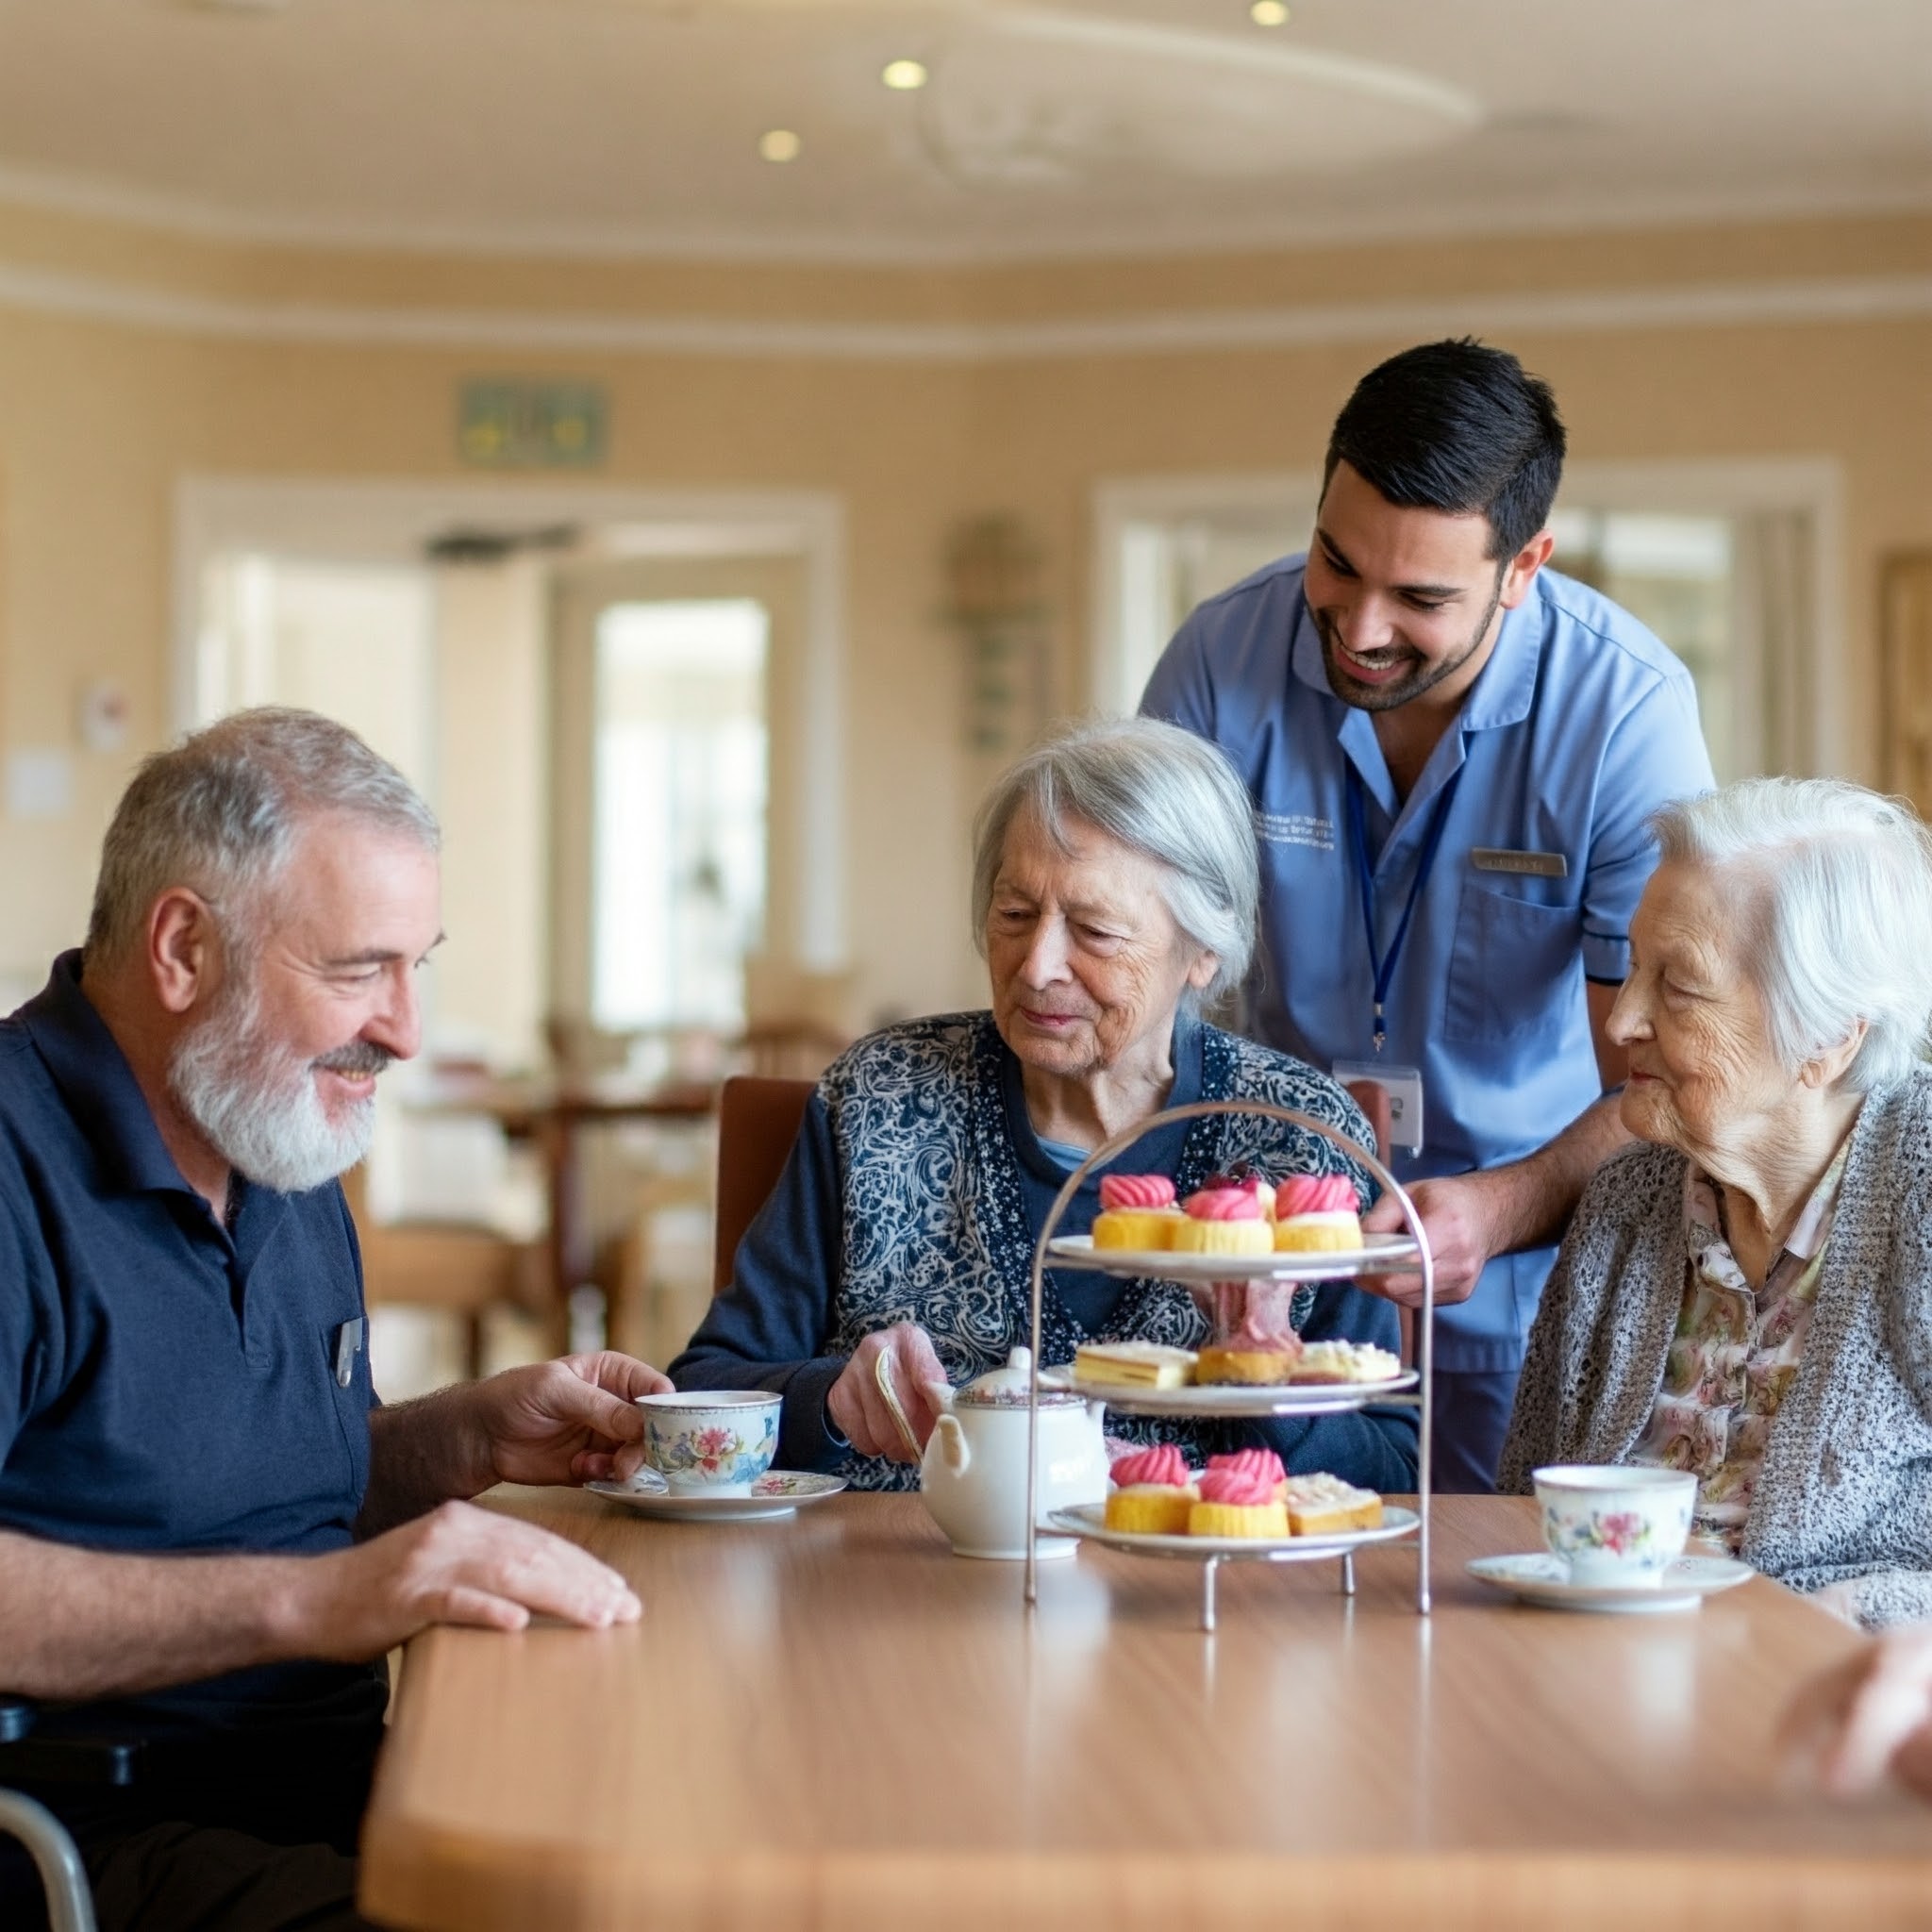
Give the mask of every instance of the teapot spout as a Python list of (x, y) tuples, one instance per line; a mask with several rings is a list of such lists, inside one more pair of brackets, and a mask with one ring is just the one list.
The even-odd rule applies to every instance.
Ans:
[(970, 1448), (958, 1419), (950, 1412), (939, 1414), (935, 1421), (934, 1437), (946, 1466), (955, 1476), (964, 1475), (972, 1460)]

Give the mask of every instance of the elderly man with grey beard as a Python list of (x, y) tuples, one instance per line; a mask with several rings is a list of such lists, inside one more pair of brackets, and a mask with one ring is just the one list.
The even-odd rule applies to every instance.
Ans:
[(60, 957), (42, 993), (0, 1025), (0, 1689), (48, 1704), (44, 1724), (141, 1740), (142, 1774), (129, 1790), (40, 1789), (80, 1840), (104, 1926), (353, 1926), (354, 1844), (387, 1700), (386, 1652), (435, 1621), (518, 1630), (538, 1613), (595, 1629), (637, 1618), (641, 1607), (622, 1578), (576, 1546), (467, 1501), (496, 1481), (557, 1483), (631, 1474), (642, 1457), (636, 1397), (669, 1386), (653, 1368), (612, 1353), (548, 1362), (385, 1408), (371, 1389), (356, 1238), (337, 1176), (367, 1151), (376, 1075), (420, 1045), (416, 973), (440, 939), (438, 826), (406, 781), (343, 727), (301, 711), (259, 710), (232, 716), (142, 766), (108, 828), (86, 949)]

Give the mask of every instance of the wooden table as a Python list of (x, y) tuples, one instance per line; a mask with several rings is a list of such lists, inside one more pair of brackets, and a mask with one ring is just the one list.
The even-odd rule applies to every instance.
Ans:
[(643, 1521), (581, 1493), (517, 1491), (503, 1505), (578, 1538), (630, 1576), (647, 1605), (641, 1625), (613, 1633), (431, 1631), (410, 1646), (364, 1840), (363, 1909), (402, 1926), (871, 1932), (1323, 1927), (1860, 1928), (1932, 1924), (1932, 1816), (1897, 1801), (1842, 1809), (1781, 1792), (1769, 1740), (1790, 1688), (1858, 1641), (1824, 1613), (1761, 1579), (1682, 1615), (1596, 1618), (1515, 1607), (1465, 1578), (1464, 1558), (1535, 1545), (1533, 1506), (1514, 1499), (1447, 1499), (1439, 1506), (1436, 1615), (1414, 1614), (1412, 1555), (1402, 1545), (1358, 1557), (1359, 1595), (1342, 1600), (1332, 1566), (1234, 1566), (1223, 1572), (1220, 1634), (1201, 1634), (1194, 1568), (1084, 1547), (1075, 1561), (1043, 1566), (1038, 1613), (1023, 1613), (1021, 1565), (955, 1559), (914, 1497), (844, 1496), (784, 1521), (710, 1527)]

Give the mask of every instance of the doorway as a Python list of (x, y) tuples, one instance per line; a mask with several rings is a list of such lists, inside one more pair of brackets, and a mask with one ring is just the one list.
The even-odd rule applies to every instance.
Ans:
[(562, 565), (555, 575), (552, 713), (551, 991), (554, 1011), (565, 1024), (596, 1037), (640, 1033), (736, 1035), (746, 1023), (746, 959), (783, 948), (799, 928), (798, 901), (808, 869), (797, 814), (787, 810), (808, 754), (799, 733), (807, 586), (800, 558), (779, 556), (700, 559), (656, 558)]
[[(340, 574), (413, 586), (427, 626), (404, 661), (363, 633), (388, 691), (408, 693), (347, 716), (334, 689), (302, 687), (391, 754), (443, 819), (446, 946), (435, 966), (437, 1032), (429, 1044), (505, 1065), (527, 1063), (545, 1049), (545, 1019), (559, 1011), (590, 1019), (590, 687), (592, 660), (572, 624), (605, 605), (751, 600), (769, 611), (766, 885), (758, 927), (765, 951), (790, 969), (828, 976), (847, 969), (841, 781), (844, 536), (841, 505), (824, 492), (674, 491), (495, 482), (415, 484), (192, 478), (176, 489), (175, 724), (184, 730), (272, 693), (250, 671), (249, 612), (262, 572)], [(569, 541), (479, 562), (427, 562), (452, 530), (489, 538), (558, 532)], [(565, 753), (553, 719), (566, 715), (558, 686), (579, 679), (575, 747)], [(550, 820), (575, 785), (575, 831), (564, 834)]]

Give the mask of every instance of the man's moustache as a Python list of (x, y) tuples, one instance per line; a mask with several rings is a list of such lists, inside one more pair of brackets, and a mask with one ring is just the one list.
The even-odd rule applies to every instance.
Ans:
[(318, 1058), (311, 1063), (314, 1069), (338, 1073), (352, 1076), (376, 1075), (386, 1071), (395, 1058), (391, 1052), (371, 1042), (357, 1041)]

